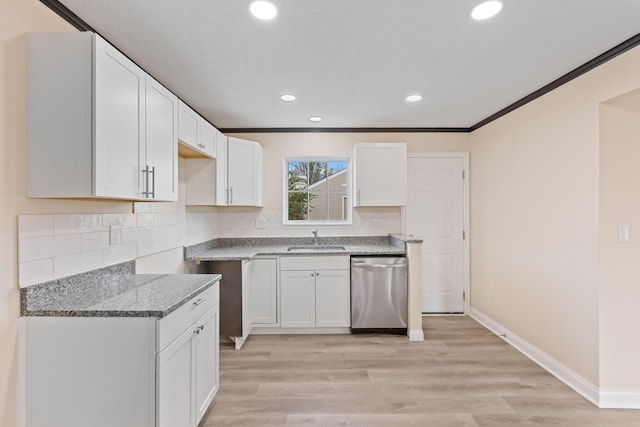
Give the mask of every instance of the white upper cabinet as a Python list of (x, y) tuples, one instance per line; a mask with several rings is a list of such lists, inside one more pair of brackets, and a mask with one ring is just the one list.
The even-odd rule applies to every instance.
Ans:
[[(216, 147), (215, 140), (217, 129), (212, 125), (199, 115), (183, 102), (179, 100), (178, 135), (178, 139), (182, 146), (181, 154), (185, 157), (203, 157), (212, 158), (216, 157)], [(189, 147), (185, 151), (184, 147)]]
[(178, 168), (177, 137), (177, 98), (163, 86), (147, 75), (146, 80), (146, 109), (144, 154), (139, 158), (144, 159), (144, 173), (149, 174), (148, 179), (141, 181), (150, 187), (142, 189), (142, 194), (148, 194), (150, 198), (162, 200), (178, 200)]
[(205, 159), (187, 159), (185, 163), (186, 187), (185, 201), (187, 205), (249, 206), (262, 206), (262, 189), (263, 153), (261, 145), (256, 142), (231, 137), (227, 137), (216, 131), (216, 146), (217, 155), (215, 160)]
[(262, 206), (262, 172), (263, 154), (261, 145), (255, 142), (232, 137), (229, 137), (227, 147), (227, 180), (228, 196), (227, 205), (250, 206)]
[(354, 152), (354, 207), (363, 206), (405, 206), (407, 197), (407, 186), (406, 182), (407, 170), (407, 151), (405, 143), (360, 143), (355, 145)]
[(27, 196), (32, 197), (73, 198), (100, 198), (177, 201), (177, 98), (99, 36), (86, 32), (82, 33), (35, 33), (27, 36)]

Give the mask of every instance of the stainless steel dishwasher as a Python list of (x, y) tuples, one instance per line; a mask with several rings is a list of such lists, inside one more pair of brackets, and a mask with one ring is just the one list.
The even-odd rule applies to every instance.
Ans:
[(406, 257), (383, 257), (351, 257), (351, 327), (352, 333), (369, 332), (382, 332), (403, 334), (407, 333), (408, 303), (408, 286), (407, 261)]

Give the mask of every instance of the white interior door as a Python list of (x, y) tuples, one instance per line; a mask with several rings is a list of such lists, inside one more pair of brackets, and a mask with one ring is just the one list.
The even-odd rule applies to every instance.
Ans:
[(450, 157), (408, 157), (408, 198), (406, 212), (406, 232), (423, 240), (422, 251), (422, 311), (426, 313), (464, 313), (464, 241), (463, 237), (464, 223), (464, 156), (454, 155)]

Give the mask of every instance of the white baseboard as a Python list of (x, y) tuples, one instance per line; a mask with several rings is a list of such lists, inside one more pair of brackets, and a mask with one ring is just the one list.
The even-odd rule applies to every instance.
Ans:
[(412, 341), (424, 341), (424, 333), (422, 329), (417, 329), (413, 330), (410, 330), (408, 334), (409, 340)]
[(536, 363), (595, 405), (600, 407), (600, 394), (598, 388), (580, 376), (527, 342), (514, 334), (484, 314), (472, 307), (470, 311), (470, 316), (491, 331), (502, 338), (508, 343)]
[(599, 407), (602, 408), (631, 409), (640, 409), (640, 393), (627, 393), (605, 392), (600, 392), (600, 402)]

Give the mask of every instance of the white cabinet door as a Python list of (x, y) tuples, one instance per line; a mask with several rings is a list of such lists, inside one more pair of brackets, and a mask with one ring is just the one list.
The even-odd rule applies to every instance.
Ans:
[(405, 206), (407, 197), (406, 170), (407, 159), (406, 144), (402, 143), (361, 143), (354, 146), (354, 206)]
[(178, 120), (179, 130), (178, 137), (181, 142), (197, 150), (198, 138), (199, 117), (197, 113), (181, 101), (179, 103), (179, 115)]
[(148, 75), (146, 79), (145, 104), (146, 111), (144, 156), (141, 156), (141, 169), (145, 170), (143, 195), (150, 199), (168, 201), (178, 201), (178, 188), (177, 119), (177, 97)]
[(196, 323), (197, 332), (195, 340), (195, 366), (194, 377), (196, 388), (195, 394), (196, 418), (196, 425), (200, 422), (218, 390), (219, 386), (219, 363), (218, 359), (219, 347), (218, 321), (219, 322), (218, 304), (198, 320)]
[(193, 342), (195, 324), (193, 328), (189, 328), (170, 345), (157, 355), (157, 396), (158, 414), (157, 427), (195, 427), (195, 413), (193, 404), (195, 391), (194, 377), (192, 373), (192, 368), (194, 361)]
[(315, 301), (316, 320), (315, 327), (350, 327), (350, 270), (319, 270), (316, 272)]
[(212, 157), (216, 157), (216, 128), (201, 117), (199, 123), (198, 142), (198, 146), (207, 156)]
[(278, 321), (277, 316), (277, 259), (252, 259), (253, 265), (249, 279), (251, 298), (251, 308), (253, 315), (253, 325), (277, 325)]
[(283, 328), (290, 327), (315, 327), (315, 271), (306, 271), (281, 271), (281, 325)]
[(229, 137), (227, 146), (228, 150), (227, 155), (227, 185), (229, 193), (228, 202), (229, 205), (249, 206), (260, 206), (262, 203), (261, 191), (262, 183), (262, 147), (258, 143), (237, 138)]
[(227, 169), (227, 142), (228, 138), (219, 131), (216, 135), (216, 149), (215, 178), (215, 195), (216, 205), (223, 206), (228, 205), (228, 200), (229, 194), (228, 190)]
[(94, 81), (95, 93), (95, 119), (94, 154), (95, 158), (94, 177), (94, 195), (98, 197), (112, 197), (132, 199), (143, 198), (143, 172), (138, 161), (144, 153), (145, 129), (144, 123), (145, 111), (145, 72), (100, 37), (95, 37), (94, 53), (95, 57)]

